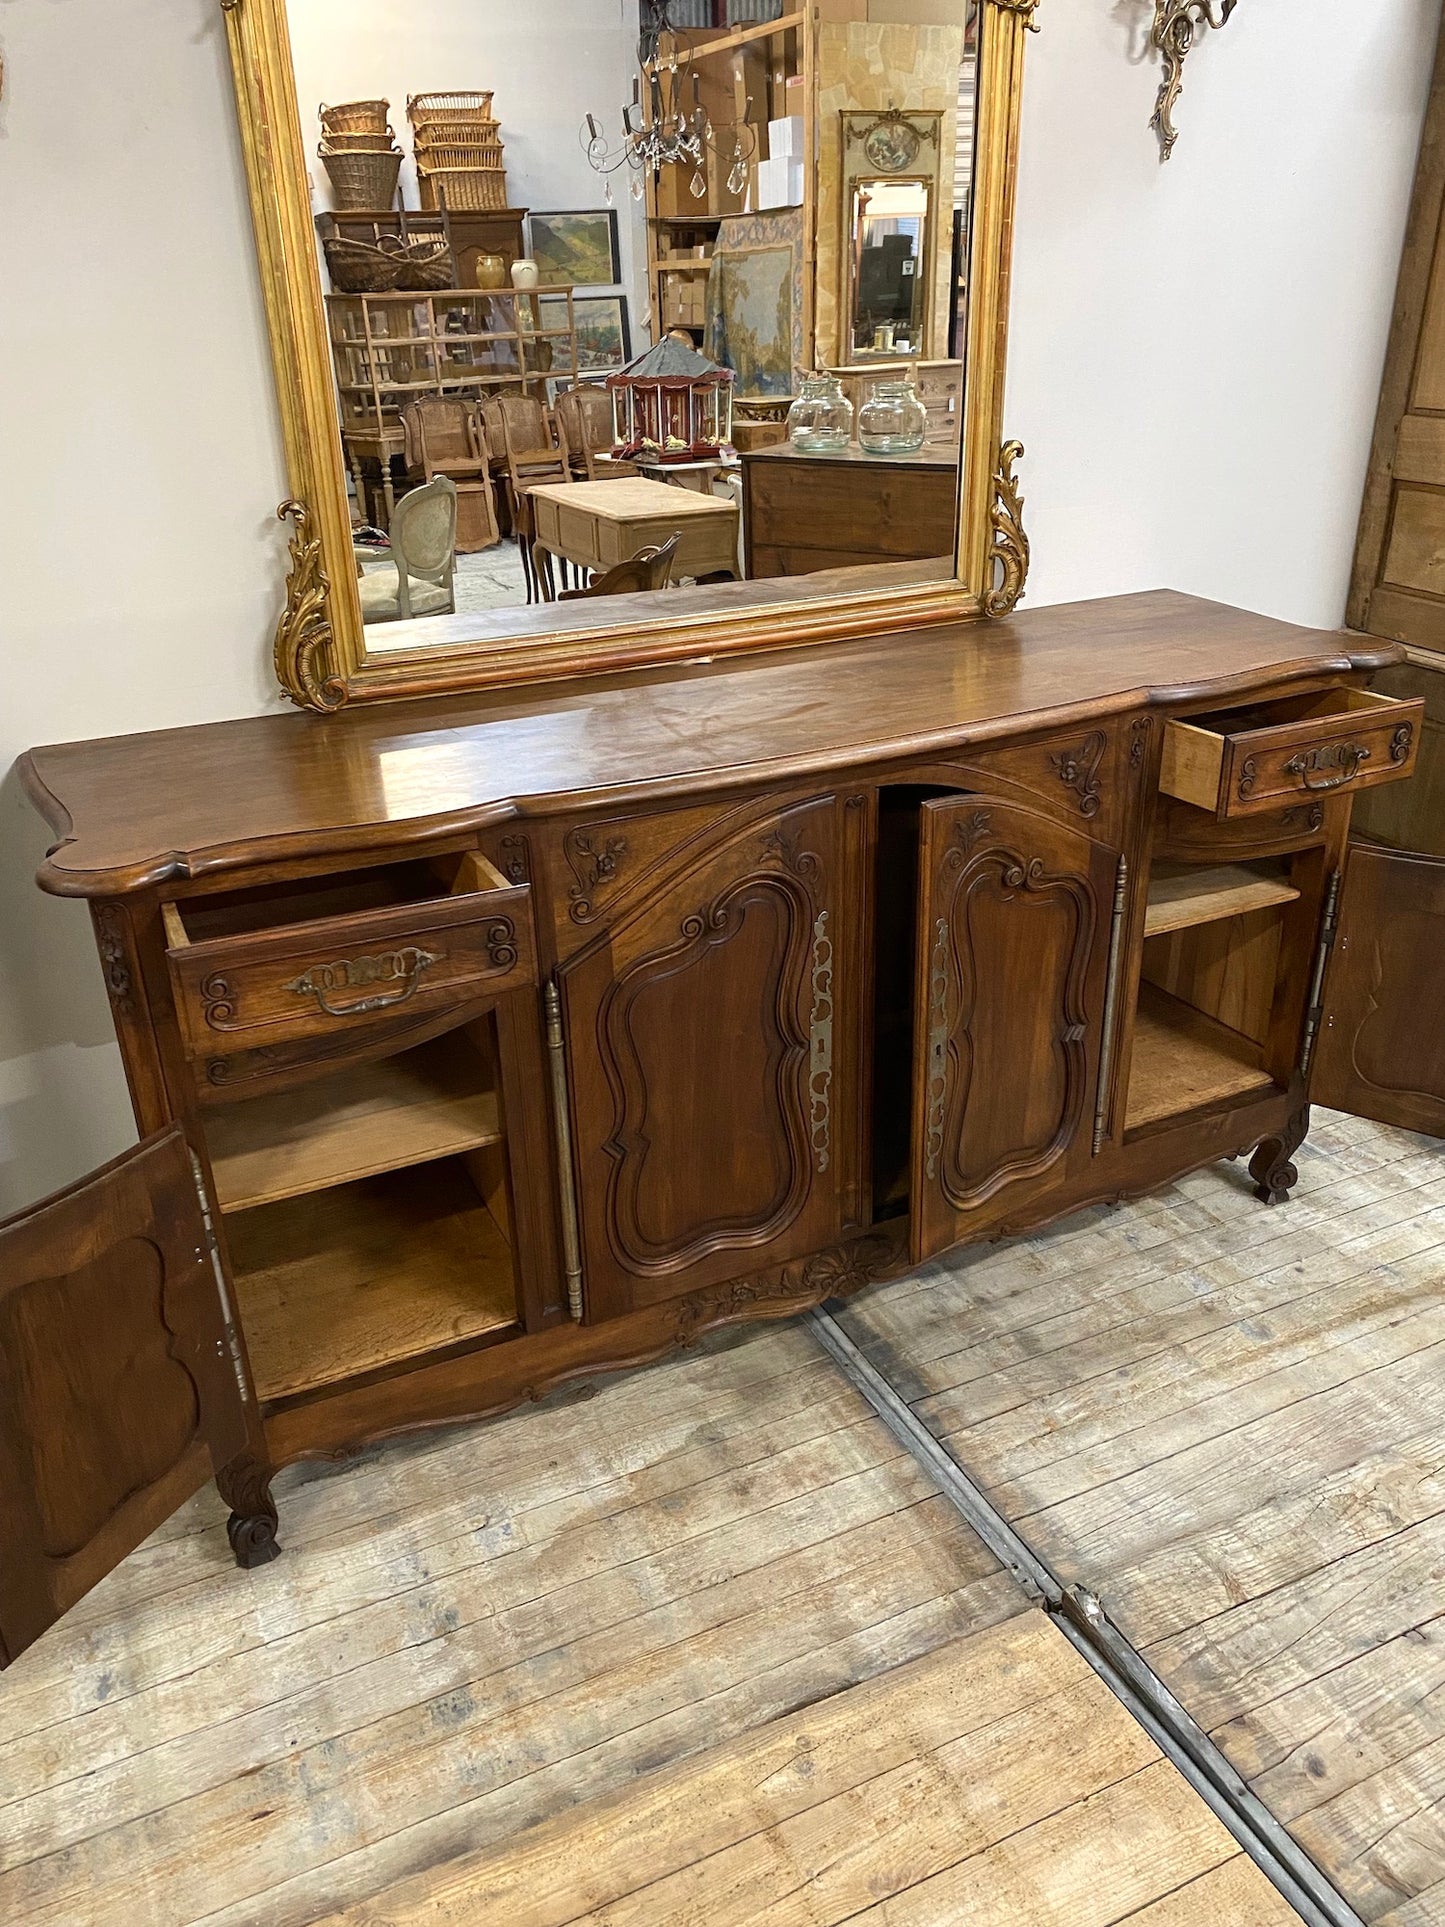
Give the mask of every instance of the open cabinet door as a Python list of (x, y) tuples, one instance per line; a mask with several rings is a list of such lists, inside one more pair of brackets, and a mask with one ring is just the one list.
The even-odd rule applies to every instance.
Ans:
[(182, 1131), (174, 1126), (78, 1184), (0, 1226), (0, 1665), (7, 1665), (246, 1445), (248, 1392), (222, 1264), (211, 1232), (201, 1179)]
[(1325, 985), (1322, 1019), (1312, 1072), (1311, 1101), (1381, 1122), (1445, 1137), (1445, 859), (1355, 843), (1348, 854), (1334, 946)]
[(1111, 913), (1118, 857), (1080, 832), (1026, 809), (970, 793), (927, 802), (921, 807), (918, 957), (915, 1000), (912, 1156), (913, 1256), (915, 1263), (989, 1227), (1016, 1221), (1091, 1154), (1089, 1129), (1096, 1084)]

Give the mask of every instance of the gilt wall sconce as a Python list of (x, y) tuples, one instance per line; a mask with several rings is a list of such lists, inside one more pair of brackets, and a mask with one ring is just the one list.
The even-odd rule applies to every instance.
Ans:
[(1151, 39), (1163, 59), (1164, 72), (1151, 124), (1159, 136), (1162, 160), (1168, 160), (1178, 136), (1172, 115), (1182, 90), (1184, 61), (1193, 47), (1196, 31), (1205, 28), (1217, 29), (1226, 24), (1235, 8), (1238, 0), (1220, 0), (1217, 16), (1212, 0), (1154, 0), (1155, 16)]

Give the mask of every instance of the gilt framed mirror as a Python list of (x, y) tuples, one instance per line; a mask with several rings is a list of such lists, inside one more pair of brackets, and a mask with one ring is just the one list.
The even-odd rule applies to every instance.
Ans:
[(1035, 0), (541, 0), (525, 10), (486, 0), (224, 0), (290, 482), (290, 546), (274, 657), (284, 694), (309, 709), (580, 675), (1006, 612), (1019, 599), (1029, 561), (1014, 466), (1001, 415), (1023, 54)]

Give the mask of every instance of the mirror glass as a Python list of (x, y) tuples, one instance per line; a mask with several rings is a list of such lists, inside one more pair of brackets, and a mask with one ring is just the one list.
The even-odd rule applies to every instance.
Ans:
[(772, 0), (417, 0), (287, 0), (367, 652), (528, 635), (691, 610), (730, 612), (778, 595), (777, 578), (808, 577), (802, 593), (835, 596), (954, 575), (976, 83), (976, 0), (820, 0), (798, 12)]

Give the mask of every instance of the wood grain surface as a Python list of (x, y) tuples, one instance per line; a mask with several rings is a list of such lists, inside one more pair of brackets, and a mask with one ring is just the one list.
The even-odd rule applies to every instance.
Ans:
[(1217, 1165), (1126, 1211), (1089, 1210), (1053, 1234), (942, 1262), (854, 1303), (844, 1321), (997, 1504), (1065, 1577), (1099, 1591), (1112, 1616), (1362, 1915), (1398, 1927), (1438, 1923), (1445, 1903), (1445, 1162), (1435, 1141), (1320, 1112), (1298, 1157), (1300, 1188), (1284, 1210), (1249, 1210), (1244, 1172)]
[(22, 779), (60, 840), (40, 879), (58, 894), (100, 895), (277, 860), (412, 843), (582, 799), (598, 808), (626, 792), (630, 799), (702, 792), (963, 746), (1160, 703), (1222, 701), (1398, 661), (1399, 646), (1339, 632), (1304, 629), (1167, 591), (1040, 610), (993, 623), (900, 633), (729, 663), (691, 665), (510, 694), (425, 700), (408, 706), (355, 710), (334, 718), (278, 715), (38, 749), (21, 759)]

